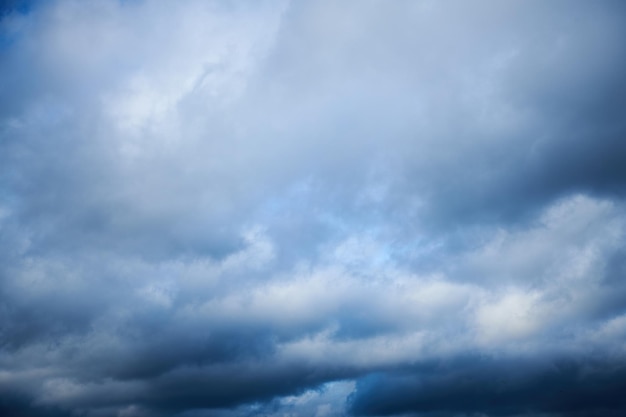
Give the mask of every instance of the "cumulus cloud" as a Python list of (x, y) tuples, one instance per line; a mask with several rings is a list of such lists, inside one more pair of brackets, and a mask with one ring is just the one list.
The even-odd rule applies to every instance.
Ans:
[(507, 416), (616, 416), (624, 413), (626, 310), (626, 156), (625, 7), (619, 2), (461, 1), (262, 2), (57, 0), (4, 2), (0, 18), (0, 414), (10, 416), (342, 416), (346, 415)]

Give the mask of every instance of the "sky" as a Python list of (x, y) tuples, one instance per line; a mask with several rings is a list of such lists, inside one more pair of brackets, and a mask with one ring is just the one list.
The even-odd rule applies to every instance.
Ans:
[(626, 143), (626, 5), (623, 1), (533, 0), (394, 0), (182, 0), (10, 0), (0, 8), (0, 415), (8, 417), (615, 417), (626, 415)]

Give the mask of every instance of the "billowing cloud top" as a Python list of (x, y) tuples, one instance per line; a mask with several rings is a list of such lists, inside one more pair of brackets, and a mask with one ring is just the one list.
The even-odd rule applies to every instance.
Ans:
[(0, 19), (0, 410), (2, 416), (162, 417), (322, 416), (620, 416), (626, 413), (626, 34), (626, 4), (620, 1), (239, 1), (4, 1)]

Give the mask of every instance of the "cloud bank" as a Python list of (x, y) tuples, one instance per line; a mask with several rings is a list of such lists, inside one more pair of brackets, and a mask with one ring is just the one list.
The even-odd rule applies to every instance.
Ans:
[(626, 230), (626, 8), (620, 1), (393, 1), (180, 1), (5, 1), (0, 14), (0, 412), (5, 416), (175, 416), (179, 417), (300, 416), (619, 416), (626, 406)]

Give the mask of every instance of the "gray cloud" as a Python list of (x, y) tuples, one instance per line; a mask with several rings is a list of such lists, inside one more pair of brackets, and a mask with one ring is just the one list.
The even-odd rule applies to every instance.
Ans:
[(624, 171), (625, 161), (624, 8), (620, 2), (392, 2), (222, 2), (62, 1), (9, 3), (1, 13), (0, 49), (0, 414), (12, 416), (90, 416), (391, 415), (619, 415), (623, 409), (626, 320)]

